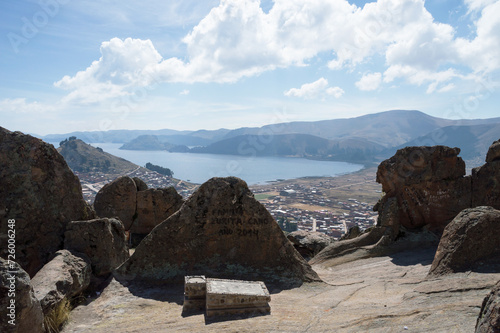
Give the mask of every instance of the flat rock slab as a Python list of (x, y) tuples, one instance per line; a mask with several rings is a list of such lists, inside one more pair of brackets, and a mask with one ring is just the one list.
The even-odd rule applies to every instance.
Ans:
[(152, 288), (131, 284), (125, 286), (113, 280), (98, 298), (86, 306), (79, 306), (72, 313), (70, 321), (62, 332), (141, 332), (363, 332), (403, 332), (406, 325), (408, 332), (473, 332), (483, 300), (500, 278), (500, 273), (483, 273), (473, 272), (452, 274), (431, 279), (426, 279), (434, 254), (433, 250), (420, 250), (416, 252), (405, 252), (390, 256), (363, 259), (330, 268), (318, 265), (312, 266), (326, 283), (304, 283), (301, 287), (282, 291), (268, 285), (272, 300), (272, 314), (264, 316), (236, 316), (232, 319), (208, 322), (203, 313), (182, 317), (183, 284), (174, 284)]

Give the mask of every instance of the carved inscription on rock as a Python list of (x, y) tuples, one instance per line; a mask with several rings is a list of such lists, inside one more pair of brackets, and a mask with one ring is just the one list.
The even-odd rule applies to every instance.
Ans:
[(232, 209), (214, 209), (210, 215), (215, 216), (209, 220), (209, 224), (214, 224), (219, 227), (218, 232), (219, 236), (253, 237), (259, 239), (259, 228), (267, 223), (265, 219), (263, 218), (250, 217), (248, 220), (243, 217), (243, 208), (234, 208)]

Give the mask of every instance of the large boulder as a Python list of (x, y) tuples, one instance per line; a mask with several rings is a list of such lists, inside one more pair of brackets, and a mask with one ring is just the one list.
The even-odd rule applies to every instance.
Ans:
[(475, 333), (496, 333), (500, 332), (500, 280), (485, 298), (483, 302), (479, 316), (476, 325)]
[(496, 161), (500, 161), (500, 140), (496, 140), (498, 141), (493, 142), (491, 146), (490, 146), (486, 156), (486, 161), (487, 163)]
[(235, 177), (213, 178), (202, 185), (198, 189), (183, 205), (180, 210), (156, 227), (139, 245), (132, 256), (114, 272), (118, 279), (143, 280), (152, 282), (183, 281), (184, 275), (204, 275), (212, 277), (260, 280), (285, 286), (297, 285), (305, 281), (316, 281), (320, 279), (287, 239), (276, 222), (264, 206), (256, 200), (245, 182)]
[[(377, 171), (377, 182), (381, 183), (385, 195), (376, 207), (387, 207), (386, 202), (393, 197), (397, 202), (397, 212), (393, 212), (390, 216), (397, 216), (399, 224), (408, 229), (416, 229), (427, 225), (429, 229), (441, 234), (446, 225), (463, 209), (470, 207), (471, 201), (471, 177), (465, 177), (465, 163), (458, 155), (461, 149), (441, 146), (431, 147), (408, 147), (398, 150), (394, 156), (380, 164)], [(386, 225), (386, 221), (381, 220), (381, 225)]]
[(39, 333), (45, 332), (44, 317), (40, 303), (35, 296), (29, 275), (15, 262), (4, 259), (0, 257), (0, 332), (13, 333), (24, 333), (28, 332)]
[(472, 207), (483, 205), (490, 206), (500, 210), (500, 139), (499, 141), (495, 141), (489, 149), (486, 158), (486, 164), (472, 170)]
[(32, 280), (32, 284), (34, 289), (36, 298), (39, 300), (44, 314), (48, 316), (52, 311), (56, 311), (61, 303), (65, 300), (69, 301), (73, 297), (81, 293), (89, 286), (91, 275), (91, 270), (89, 261), (79, 256), (76, 256), (67, 250), (61, 250), (56, 252), (54, 258), (39, 271)]
[(311, 232), (303, 230), (299, 230), (290, 233), (286, 236), (292, 243), (297, 251), (301, 254), (304, 259), (309, 260), (317, 254), (326, 247), (332, 243), (332, 238), (323, 233), (319, 232)]
[(428, 275), (440, 275), (457, 272), (465, 271), (469, 269), (480, 260), (494, 259), (500, 257), (500, 235), (497, 230), (500, 230), (500, 211), (490, 207), (483, 206), (464, 210), (446, 227), (442, 236)]
[[(46, 143), (41, 140), (19, 132), (12, 132), (0, 127), (0, 218), (2, 222), (0, 226), (0, 243), (6, 244), (9, 225), (3, 221), (15, 221), (16, 241), (16, 260), (31, 277), (48, 261), (49, 257), (63, 246), (63, 237), (67, 223), (73, 220), (85, 220), (93, 217), (93, 212), (86, 204), (83, 198), (80, 182), (67, 165), (63, 158), (52, 145)], [(0, 246), (0, 256), (7, 258), (7, 246)]]
[(94, 203), (94, 208), (98, 216), (102, 218), (109, 217), (107, 218), (117, 217), (121, 220), (126, 230), (129, 230), (135, 217), (136, 209), (137, 185), (133, 179), (127, 176), (123, 176), (116, 179), (110, 183), (106, 184), (96, 195)]
[(183, 200), (181, 195), (177, 193), (174, 187), (170, 187), (163, 189), (150, 189), (143, 191), (139, 191), (137, 194), (137, 209), (136, 218), (130, 229), (130, 233), (146, 235), (155, 227), (174, 213), (182, 206)]
[(129, 258), (128, 248), (125, 238), (125, 233), (123, 225), (119, 220), (111, 218), (102, 218), (86, 221), (73, 221), (69, 223), (65, 236), (65, 248), (73, 252), (81, 253), (87, 256), (90, 260), (92, 271), (95, 276), (105, 276), (109, 274), (116, 268)]

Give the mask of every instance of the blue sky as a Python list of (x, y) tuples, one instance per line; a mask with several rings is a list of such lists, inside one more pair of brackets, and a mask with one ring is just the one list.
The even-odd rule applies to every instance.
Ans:
[(500, 28), (500, 0), (380, 0), (376, 1), (318, 0), (192, 0), (152, 1), (110, 0), (96, 1), (48, 0), (20, 1), (0, 2), (0, 126), (13, 130), (39, 134), (118, 129), (155, 129), (168, 128), (182, 130), (233, 128), (302, 120), (307, 121), (351, 117), (393, 109), (416, 109), (442, 118), (486, 118), (499, 116)]

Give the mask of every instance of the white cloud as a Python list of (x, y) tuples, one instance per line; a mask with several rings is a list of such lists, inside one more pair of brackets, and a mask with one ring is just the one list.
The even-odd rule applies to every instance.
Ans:
[[(391, 82), (398, 78), (405, 78), (410, 83), (414, 85), (420, 86), (424, 84), (429, 84), (426, 93), (432, 93), (437, 90), (447, 89), (449, 90), (454, 87), (450, 85), (449, 81), (456, 78), (463, 79), (467, 78), (461, 75), (454, 69), (449, 69), (445, 71), (435, 72), (427, 70), (423, 70), (410, 66), (395, 65), (390, 67), (385, 71), (383, 81), (387, 83)], [(442, 87), (437, 87), (444, 84), (446, 84), (448, 88)]]
[(456, 39), (456, 44), (462, 63), (472, 68), (476, 72), (491, 72), (500, 68), (500, 15), (497, 14), (500, 12), (500, 0), (488, 5), (482, 11), (482, 16), (477, 20), (476, 25), (477, 36), (472, 40), (460, 38)]
[(112, 97), (127, 95), (131, 89), (152, 84), (155, 80), (154, 72), (151, 68), (158, 64), (162, 59), (161, 55), (157, 52), (150, 40), (144, 40), (128, 38), (124, 40), (118, 38), (114, 38), (107, 42), (103, 42), (100, 49), (102, 55), (99, 60), (95, 61), (85, 70), (79, 72), (73, 77), (65, 76), (60, 80), (54, 83), (55, 86), (72, 92), (64, 99), (67, 101), (77, 101), (85, 103), (90, 103), (97, 102)]
[[(163, 58), (150, 40), (114, 38), (101, 44), (101, 58), (73, 76), (64, 76), (55, 86), (71, 91), (66, 100), (91, 103), (112, 97), (130, 94), (133, 89), (163, 82), (181, 82), (185, 83), (206, 82), (235, 82), (244, 77), (254, 76), (266, 71), (293, 66), (307, 66), (309, 61), (320, 54), (333, 54), (327, 66), (334, 70), (354, 67), (369, 60), (376, 55), (385, 57), (386, 68), (383, 81), (388, 82), (399, 76), (411, 84), (428, 83), (430, 92), (444, 88), (440, 86), (450, 79), (442, 79), (451, 72), (457, 77), (454, 65), (465, 65), (477, 72), (487, 72), (500, 68), (500, 16), (496, 15), (500, 10), (500, 1), (478, 0), (466, 0), (470, 8), (483, 8), (482, 15), (477, 22), (477, 37), (473, 40), (455, 38), (453, 28), (449, 25), (436, 22), (424, 6), (424, 0), (380, 0), (366, 4), (362, 9), (344, 0), (275, 0), (272, 8), (267, 13), (262, 10), (259, 0), (222, 0), (183, 38), (186, 54), (181, 58)], [(362, 90), (376, 90), (381, 82), (381, 73), (375, 73), (365, 76), (355, 84)], [(318, 87), (305, 87), (292, 89), (287, 93), (309, 96), (314, 93), (304, 91)], [(329, 90), (326, 94), (337, 96), (343, 93), (339, 90)]]
[(312, 99), (320, 97), (324, 98), (325, 94), (334, 96), (335, 98), (339, 98), (343, 95), (344, 91), (339, 87), (328, 87), (328, 81), (323, 77), (314, 82), (304, 84), (299, 88), (293, 88), (289, 90), (284, 92), (284, 95), (290, 97), (298, 97), (306, 99)]
[(336, 97), (334, 98), (339, 98), (345, 93), (343, 89), (339, 87), (329, 87), (331, 88), (327, 88), (326, 91), (327, 94)]
[(380, 85), (382, 81), (382, 77), (381, 73), (376, 72), (378, 73), (372, 73), (363, 75), (363, 76), (360, 80), (355, 83), (356, 87), (361, 90), (364, 91), (372, 91), (377, 89)]
[(182, 91), (178, 94), (183, 95), (189, 95), (190, 91), (186, 89)]
[(26, 114), (39, 114), (49, 112), (55, 110), (55, 106), (49, 105), (44, 104), (39, 102), (27, 102), (25, 98), (17, 98), (11, 99), (7, 98), (7, 99), (0, 100), (0, 112), (3, 112), (7, 114), (17, 113)]
[(485, 7), (496, 2), (498, 0), (464, 0), (465, 4), (469, 7), (469, 11), (477, 11), (481, 10)]

